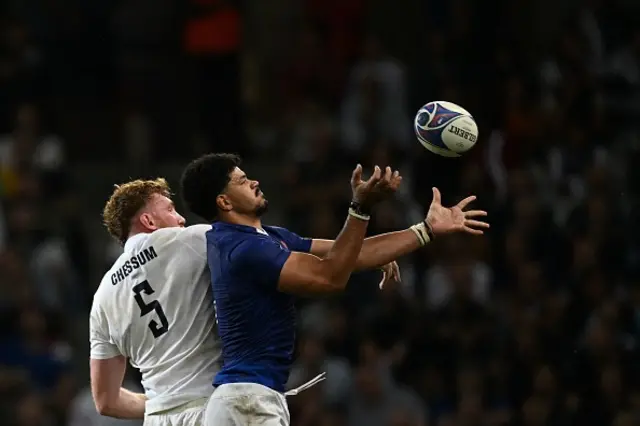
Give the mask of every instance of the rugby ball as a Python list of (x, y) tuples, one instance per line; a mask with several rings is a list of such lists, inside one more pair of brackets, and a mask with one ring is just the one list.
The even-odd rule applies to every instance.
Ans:
[(459, 157), (474, 146), (478, 138), (478, 127), (473, 117), (467, 110), (456, 104), (444, 101), (436, 101), (425, 104), (416, 114), (414, 121), (414, 130), (418, 140), (426, 149), (438, 155), (446, 157)]

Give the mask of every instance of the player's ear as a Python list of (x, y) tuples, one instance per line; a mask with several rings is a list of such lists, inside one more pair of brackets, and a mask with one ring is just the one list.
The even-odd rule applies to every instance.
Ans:
[(216, 197), (216, 204), (218, 208), (222, 211), (228, 212), (232, 209), (232, 205), (230, 201), (226, 195), (222, 194)]
[(155, 229), (156, 225), (153, 217), (150, 213), (146, 212), (140, 214), (139, 219), (138, 219), (142, 225), (146, 228), (151, 229)]

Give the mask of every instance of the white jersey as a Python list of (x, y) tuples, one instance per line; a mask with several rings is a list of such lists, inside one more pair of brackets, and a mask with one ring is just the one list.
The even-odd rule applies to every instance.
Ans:
[(106, 359), (121, 355), (127, 357), (132, 365), (140, 370), (147, 400), (145, 409), (146, 415), (176, 407), (193, 400), (210, 396), (213, 391), (212, 381), (219, 368), (220, 346), (217, 336), (209, 271), (206, 258), (206, 231), (212, 228), (208, 225), (196, 225), (185, 228), (164, 228), (149, 234), (137, 234), (126, 242), (123, 253), (104, 276), (94, 297), (90, 318), (91, 359)]

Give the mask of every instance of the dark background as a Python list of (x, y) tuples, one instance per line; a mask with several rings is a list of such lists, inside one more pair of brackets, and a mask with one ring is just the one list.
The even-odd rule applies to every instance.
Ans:
[[(447, 205), (473, 193), (490, 213), (491, 230), (484, 238), (448, 237), (401, 261), (404, 282), (398, 291), (378, 292), (379, 272), (355, 275), (344, 298), (301, 303), (298, 359), (291, 378), (292, 386), (321, 371), (328, 371), (328, 381), (290, 400), (294, 426), (357, 426), (640, 425), (640, 306), (638, 206), (640, 184), (640, 13), (638, 1), (473, 0), (244, 0), (5, 0), (0, 7), (0, 355), (0, 424), (13, 426), (104, 425), (127, 424), (96, 415), (88, 388), (88, 310), (100, 277), (120, 251), (101, 226), (99, 213), (114, 184), (136, 177), (167, 176), (174, 186), (182, 166), (194, 156), (211, 151), (235, 151), (245, 156), (247, 172), (259, 180), (273, 207), (266, 220), (307, 236), (333, 238), (340, 229), (349, 199), (348, 177), (355, 163), (393, 165), (406, 177), (397, 198), (378, 207), (369, 229), (373, 234), (402, 228), (420, 221), (429, 205), (432, 185), (440, 187)], [(462, 159), (437, 158), (419, 146), (410, 128), (415, 110), (430, 100), (453, 100), (472, 112), (481, 128), (478, 145)], [(127, 385), (136, 388), (134, 371)]]

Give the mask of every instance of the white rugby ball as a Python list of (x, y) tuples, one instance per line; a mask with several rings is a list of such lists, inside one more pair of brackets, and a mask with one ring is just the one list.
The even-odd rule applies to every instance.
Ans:
[(435, 101), (425, 104), (417, 113), (414, 120), (414, 130), (419, 142), (428, 150), (438, 155), (446, 157), (459, 157), (474, 146), (478, 138), (478, 126), (470, 113), (459, 105), (444, 101)]

